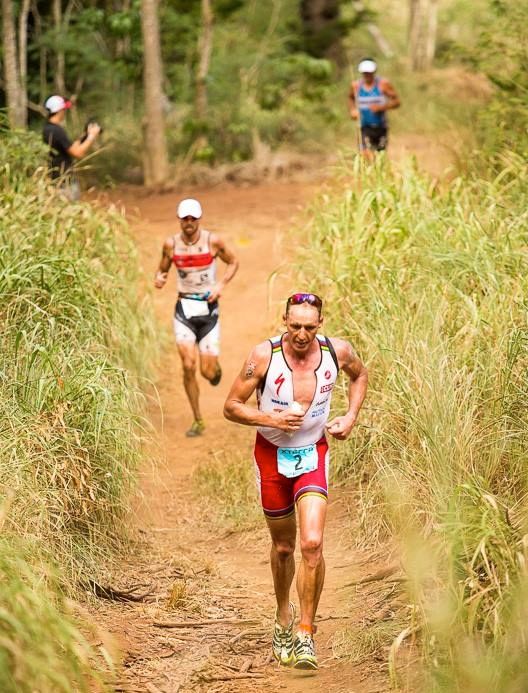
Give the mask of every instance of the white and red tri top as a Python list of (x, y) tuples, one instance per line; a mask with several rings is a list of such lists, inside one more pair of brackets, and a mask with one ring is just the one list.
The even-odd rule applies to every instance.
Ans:
[[(264, 438), (278, 447), (293, 448), (314, 444), (323, 437), (327, 420), (329, 416), (332, 393), (338, 374), (337, 358), (330, 340), (320, 334), (316, 338), (320, 348), (320, 362), (314, 371), (315, 379), (315, 391), (310, 407), (306, 412), (300, 429), (292, 435), (279, 429), (268, 427), (258, 427), (258, 431)], [(294, 400), (293, 374), (285, 358), (282, 347), (282, 336), (277, 336), (271, 339), (272, 352), (268, 370), (263, 382), (257, 390), (258, 409), (262, 411), (280, 411), (291, 408)]]
[(196, 242), (187, 245), (182, 238), (181, 234), (174, 236), (174, 247), (172, 260), (177, 269), (178, 275), (177, 285), (179, 294), (186, 295), (204, 295), (213, 290), (216, 284), (216, 257), (211, 253), (210, 240), (211, 232), (202, 229)]

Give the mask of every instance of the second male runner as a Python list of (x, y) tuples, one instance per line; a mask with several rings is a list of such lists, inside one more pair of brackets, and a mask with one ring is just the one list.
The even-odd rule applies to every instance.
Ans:
[[(225, 286), (234, 276), (238, 268), (238, 261), (218, 235), (200, 228), (202, 209), (198, 200), (189, 198), (181, 201), (177, 211), (182, 231), (166, 239), (163, 246), (161, 260), (155, 278), (155, 287), (161, 289), (166, 283), (170, 267), (174, 264), (177, 271), (178, 296), (174, 316), (174, 332), (183, 367), (184, 386), (193, 412), (194, 421), (186, 433), (187, 438), (201, 435), (205, 428), (199, 405), (199, 388), (196, 376), (196, 351), (198, 346), (200, 373), (213, 385), (219, 385), (222, 372), (218, 361), (219, 351), (219, 311), (218, 300)], [(227, 265), (223, 278), (217, 281), (216, 270), (217, 256)]]

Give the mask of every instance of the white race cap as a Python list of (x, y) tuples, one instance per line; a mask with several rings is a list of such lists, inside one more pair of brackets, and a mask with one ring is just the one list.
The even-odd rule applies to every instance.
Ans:
[(177, 213), (178, 217), (182, 219), (188, 216), (191, 216), (197, 219), (201, 218), (202, 214), (202, 209), (200, 204), (196, 199), (188, 198), (181, 201), (178, 206)]
[(361, 61), (358, 66), (358, 71), (361, 73), (372, 73), (376, 72), (377, 68), (377, 64), (373, 60), (367, 59)]
[(71, 108), (72, 102), (63, 98), (62, 96), (58, 95), (53, 95), (48, 98), (44, 104), (46, 109), (52, 114), (58, 113), (59, 111)]

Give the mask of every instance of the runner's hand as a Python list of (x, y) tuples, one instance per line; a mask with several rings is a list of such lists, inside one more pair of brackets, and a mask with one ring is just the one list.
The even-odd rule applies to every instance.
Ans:
[(351, 418), (347, 416), (340, 416), (333, 419), (326, 424), (326, 428), (329, 434), (338, 440), (344, 440), (348, 438), (355, 424), (356, 420), (355, 418)]
[(357, 120), (359, 116), (359, 112), (358, 109), (353, 108), (351, 109), (350, 110), (350, 115), (352, 119)]
[(373, 105), (369, 105), (369, 110), (374, 113), (377, 113), (384, 112), (386, 109), (385, 105), (381, 104), (371, 104)]
[(154, 284), (155, 287), (159, 289), (163, 288), (163, 287), (167, 281), (168, 276), (168, 272), (162, 272), (158, 271), (155, 277)]
[(221, 292), (223, 288), (223, 284), (219, 283), (215, 285), (215, 286), (212, 290), (207, 298), (207, 302), (211, 303), (216, 301), (221, 296)]
[(303, 422), (304, 412), (299, 412), (292, 409), (288, 409), (275, 414), (275, 423), (274, 427), (289, 433), (294, 433), (299, 430)]

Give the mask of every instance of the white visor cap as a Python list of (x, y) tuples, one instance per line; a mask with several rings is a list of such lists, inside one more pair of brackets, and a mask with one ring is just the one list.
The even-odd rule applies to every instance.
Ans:
[(200, 204), (196, 199), (188, 198), (181, 201), (178, 206), (177, 213), (178, 217), (182, 219), (188, 216), (191, 216), (197, 219), (201, 218), (202, 214), (202, 209)]
[(377, 68), (377, 64), (372, 60), (364, 60), (359, 63), (358, 68), (358, 73), (372, 73), (376, 72)]

